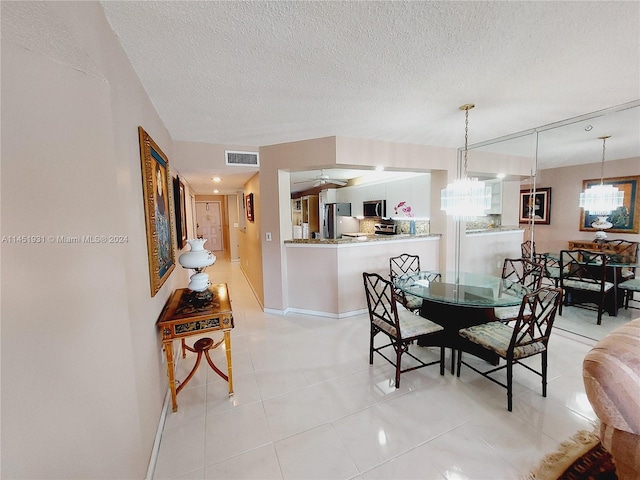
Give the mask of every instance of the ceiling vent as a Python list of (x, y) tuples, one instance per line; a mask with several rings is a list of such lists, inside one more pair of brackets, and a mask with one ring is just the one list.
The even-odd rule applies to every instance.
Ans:
[(230, 151), (226, 150), (225, 149), (226, 165), (233, 166), (259, 166), (259, 154), (256, 152)]

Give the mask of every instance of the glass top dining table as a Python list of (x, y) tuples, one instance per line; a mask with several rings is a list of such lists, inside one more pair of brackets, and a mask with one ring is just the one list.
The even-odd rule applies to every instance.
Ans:
[(482, 274), (462, 272), (444, 272), (435, 280), (428, 280), (434, 276), (435, 272), (431, 271), (421, 271), (400, 276), (395, 279), (394, 286), (405, 293), (417, 296), (432, 302), (455, 306), (488, 308), (520, 305), (524, 296), (529, 293), (529, 289), (519, 283), (493, 276)]

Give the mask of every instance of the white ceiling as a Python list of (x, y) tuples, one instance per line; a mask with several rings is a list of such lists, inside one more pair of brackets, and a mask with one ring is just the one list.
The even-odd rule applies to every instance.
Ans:
[[(464, 115), (457, 107), (468, 102), (477, 105), (470, 113), (469, 144), (475, 143), (640, 100), (640, 1), (494, 1), (101, 1), (106, 15), (173, 140), (253, 147), (335, 135), (459, 148), (464, 142)], [(601, 147), (598, 135), (610, 134), (607, 159), (640, 156), (640, 108), (636, 107), (628, 119), (605, 128), (626, 130), (602, 132), (598, 124), (587, 134), (581, 126), (582, 142), (568, 142), (564, 131), (559, 140), (561, 145), (572, 145), (559, 156), (540, 148), (540, 166), (583, 163), (588, 155), (577, 153), (580, 143), (593, 155), (588, 161), (600, 161)], [(47, 17), (41, 13), (48, 3), (17, 2), (15, 7), (3, 9), (3, 35), (25, 36), (25, 29), (45, 37)], [(210, 168), (200, 184), (201, 166), (184, 165), (181, 173), (193, 185), (210, 185)], [(219, 187), (227, 191), (240, 189), (252, 171), (239, 175), (235, 169), (229, 183)], [(32, 18), (4, 20), (13, 11), (22, 11), (19, 17), (40, 15), (37, 23)], [(211, 161), (225, 180), (223, 158)]]

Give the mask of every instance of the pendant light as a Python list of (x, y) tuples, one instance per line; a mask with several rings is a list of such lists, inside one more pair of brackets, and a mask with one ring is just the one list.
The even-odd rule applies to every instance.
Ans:
[(610, 136), (599, 137), (603, 142), (601, 169), (601, 179), (599, 185), (595, 185), (590, 187), (580, 194), (579, 206), (584, 209), (589, 215), (604, 216), (605, 218), (613, 211), (623, 205), (624, 192), (619, 190), (611, 184), (605, 185), (603, 181), (605, 156), (606, 141)]
[(445, 210), (447, 215), (452, 216), (457, 220), (471, 220), (480, 216), (486, 216), (486, 211), (491, 208), (491, 187), (486, 186), (484, 182), (467, 176), (468, 150), (468, 122), (469, 110), (474, 108), (475, 104), (465, 104), (458, 108), (465, 111), (465, 135), (464, 158), (464, 166), (461, 178), (457, 178), (453, 183), (448, 184), (446, 189), (441, 190), (441, 210)]

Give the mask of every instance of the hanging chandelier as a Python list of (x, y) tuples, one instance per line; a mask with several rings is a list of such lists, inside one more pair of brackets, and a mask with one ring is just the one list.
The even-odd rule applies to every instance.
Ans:
[(623, 205), (624, 192), (610, 184), (605, 185), (603, 181), (604, 173), (604, 168), (606, 141), (610, 136), (599, 137), (603, 142), (601, 169), (601, 179), (599, 185), (595, 185), (590, 187), (580, 194), (579, 206), (587, 211), (589, 215), (603, 216), (607, 216), (618, 208)]
[(464, 158), (464, 167), (460, 178), (455, 179), (453, 183), (448, 184), (446, 189), (441, 190), (441, 210), (445, 210), (447, 215), (452, 216), (457, 220), (471, 220), (480, 216), (486, 216), (486, 211), (491, 208), (491, 187), (486, 186), (484, 182), (467, 176), (468, 150), (468, 121), (469, 111), (476, 105), (470, 104), (460, 106), (460, 110), (465, 110), (465, 135)]

